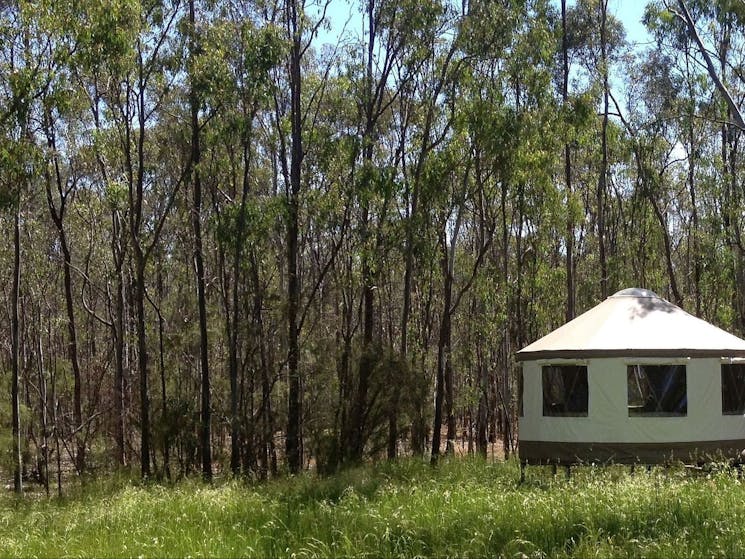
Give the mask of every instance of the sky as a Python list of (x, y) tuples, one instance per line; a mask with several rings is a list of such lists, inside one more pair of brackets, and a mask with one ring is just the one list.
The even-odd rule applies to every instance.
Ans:
[[(648, 0), (609, 0), (608, 9), (610, 13), (618, 18), (623, 24), (626, 30), (628, 42), (642, 49), (652, 40), (641, 21)], [(327, 15), (331, 28), (330, 30), (322, 30), (319, 37), (321, 43), (335, 43), (337, 37), (346, 24), (349, 29), (360, 25), (360, 15), (359, 8), (353, 7), (353, 3), (348, 0), (332, 0), (328, 8)], [(574, 4), (574, 0), (568, 0), (568, 6)], [(558, 6), (560, 0), (554, 0)]]
[(641, 21), (647, 1), (645, 0), (609, 0), (608, 11), (619, 19), (623, 24), (626, 30), (627, 38), (628, 42), (642, 48), (652, 40), (651, 36), (647, 33), (646, 29)]

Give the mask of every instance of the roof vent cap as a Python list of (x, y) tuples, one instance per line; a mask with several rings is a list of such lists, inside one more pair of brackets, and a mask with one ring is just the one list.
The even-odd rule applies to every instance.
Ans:
[(647, 298), (659, 298), (659, 296), (655, 293), (650, 290), (639, 288), (629, 288), (618, 291), (611, 297), (624, 297)]

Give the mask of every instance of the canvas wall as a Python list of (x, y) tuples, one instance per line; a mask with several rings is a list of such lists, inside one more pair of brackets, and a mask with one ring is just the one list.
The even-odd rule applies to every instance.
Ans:
[[(524, 362), (523, 416), (519, 419), (519, 435), (521, 441), (644, 443), (738, 440), (745, 438), (745, 416), (721, 415), (721, 358), (665, 359), (594, 358), (585, 360), (544, 360)], [(672, 362), (686, 364), (688, 403), (687, 415), (683, 417), (629, 417), (627, 405), (627, 366), (631, 364), (667, 364)], [(585, 364), (588, 368), (588, 417), (543, 417), (541, 368), (545, 364), (567, 364), (572, 363)]]

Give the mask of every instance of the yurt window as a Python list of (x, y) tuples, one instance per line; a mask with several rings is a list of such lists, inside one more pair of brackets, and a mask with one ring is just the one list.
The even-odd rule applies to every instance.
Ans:
[(736, 364), (721, 364), (722, 405), (722, 413), (725, 415), (738, 415), (745, 414), (745, 364), (738, 363)]
[(628, 416), (687, 416), (687, 402), (686, 369), (685, 365), (646, 365), (639, 364), (627, 366), (628, 406)]
[(542, 367), (543, 401), (543, 416), (559, 416), (586, 417), (588, 413), (588, 388), (587, 367), (579, 365), (547, 365)]

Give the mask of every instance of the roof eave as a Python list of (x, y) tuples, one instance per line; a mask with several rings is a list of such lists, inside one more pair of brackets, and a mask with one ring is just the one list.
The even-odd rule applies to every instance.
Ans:
[(675, 348), (671, 349), (591, 349), (520, 351), (515, 354), (517, 362), (532, 361), (542, 359), (577, 359), (622, 357), (631, 358), (637, 357), (642, 358), (658, 357), (663, 358), (679, 358), (683, 357), (702, 358), (745, 357), (745, 349), (686, 349)]

